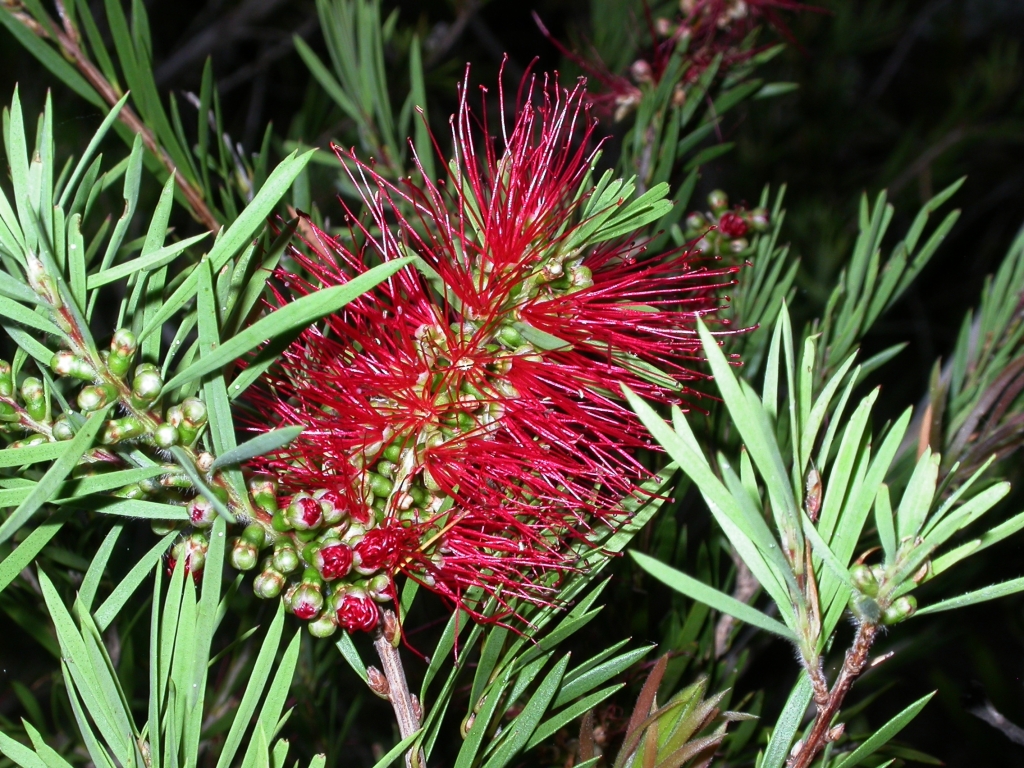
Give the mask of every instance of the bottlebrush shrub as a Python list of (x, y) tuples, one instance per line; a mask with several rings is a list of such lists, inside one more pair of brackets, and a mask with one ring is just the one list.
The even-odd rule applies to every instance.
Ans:
[[(556, 600), (558, 577), (574, 567), (576, 548), (598, 524), (614, 527), (622, 522), (621, 503), (648, 475), (633, 453), (650, 444), (638, 420), (619, 398), (623, 384), (661, 402), (695, 401), (699, 344), (694, 322), (719, 310), (735, 269), (686, 248), (650, 255), (634, 234), (669, 210), (666, 184), (636, 196), (633, 180), (593, 179), (599, 155), (582, 81), (569, 91), (551, 79), (530, 76), (521, 86), (514, 121), (494, 137), (468, 104), (468, 72), (452, 124), (455, 155), (443, 180), (420, 177), (393, 185), (350, 152), (336, 150), (371, 213), (369, 220), (350, 219), (349, 239), (336, 239), (313, 226), (307, 252), (293, 254), (303, 274), (281, 271), (279, 302), (351, 280), (376, 263), (412, 256), (411, 264), (295, 341), (251, 401), (261, 425), (296, 424), (305, 429), (293, 444), (252, 462), (252, 468), (280, 485), (279, 501), (269, 486), (258, 496), (271, 523), (236, 543), (235, 565), (255, 564), (254, 547), (277, 541), (257, 580), (257, 592), (269, 598), (285, 591), (287, 606), (318, 634), (374, 627), (378, 603), (394, 599), (393, 577), (401, 571), (481, 619), (507, 620), (515, 598), (539, 604)], [(277, 549), (301, 552), (301, 560), (278, 566)], [(482, 615), (483, 602), (493, 598), (498, 610)], [(466, 598), (473, 586), (482, 599)]]

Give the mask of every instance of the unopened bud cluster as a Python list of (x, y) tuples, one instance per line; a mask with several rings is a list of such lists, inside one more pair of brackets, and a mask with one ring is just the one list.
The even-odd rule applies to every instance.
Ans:
[(0, 360), (0, 423), (6, 431), (23, 431), (30, 428), (32, 422), (39, 424), (49, 424), (51, 420), (51, 410), (45, 387), (39, 379), (31, 376), (23, 378), (19, 387), (15, 382), (11, 365), (7, 362)]
[[(167, 409), (162, 418), (153, 409), (161, 395), (164, 383), (160, 370), (153, 363), (140, 363), (131, 369), (138, 347), (135, 335), (127, 329), (119, 329), (114, 333), (109, 348), (100, 354), (105, 372), (100, 372), (88, 361), (67, 350), (56, 351), (49, 365), (58, 376), (74, 378), (90, 383), (80, 388), (75, 403), (84, 414), (95, 411), (117, 401), (122, 395), (121, 385), (128, 389), (131, 406), (138, 411), (150, 412), (147, 420), (132, 416), (111, 419), (105, 426), (99, 442), (110, 445), (139, 439), (164, 450), (179, 444), (192, 445), (206, 425), (207, 415), (205, 404), (199, 398), (191, 397)], [(55, 427), (54, 434), (57, 439), (68, 439), (74, 434), (66, 424), (60, 428)]]
[[(316, 636), (325, 638), (341, 627), (348, 631), (367, 631), (376, 627), (380, 616), (379, 604), (392, 600), (392, 571), (397, 555), (398, 536), (392, 522), (369, 511), (374, 509), (372, 500), (365, 514), (351, 511), (337, 493), (327, 490), (295, 494), (279, 508), (276, 486), (269, 480), (255, 479), (250, 488), (253, 500), (273, 521), (269, 528), (256, 523), (250, 524), (232, 543), (230, 561), (235, 568), (244, 571), (260, 568), (253, 582), (253, 593), (264, 599), (283, 597), (286, 608), (297, 617), (309, 622), (309, 631)], [(189, 511), (193, 525), (199, 528), (213, 523), (213, 512), (200, 503), (194, 503)], [(384, 493), (387, 485), (375, 480), (368, 488), (369, 499), (376, 500), (373, 489)]]
[(685, 221), (684, 237), (688, 240), (698, 240), (696, 247), (706, 254), (717, 256), (745, 256), (751, 252), (751, 236), (768, 231), (770, 221), (767, 209), (760, 207), (749, 210), (742, 206), (730, 206), (727, 194), (720, 190), (715, 190), (708, 195), (709, 210), (704, 212), (696, 211), (689, 214)]
[(858, 621), (876, 624), (889, 625), (901, 622), (913, 616), (917, 609), (917, 599), (908, 592), (933, 576), (932, 562), (928, 559), (914, 569), (913, 573), (908, 573), (906, 564), (912, 560), (923, 543), (921, 537), (907, 537), (900, 545), (894, 563), (888, 566), (857, 563), (850, 570), (850, 576), (855, 588), (850, 597), (849, 608)]

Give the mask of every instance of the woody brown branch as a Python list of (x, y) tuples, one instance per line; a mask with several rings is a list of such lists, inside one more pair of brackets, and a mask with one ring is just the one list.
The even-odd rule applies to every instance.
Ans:
[[(384, 610), (375, 634), (373, 643), (381, 662), (386, 685), (377, 684), (373, 689), (379, 695), (387, 688), (384, 696), (391, 704), (395, 714), (401, 738), (404, 739), (419, 730), (422, 715), (419, 703), (409, 690), (399, 651), (396, 646), (400, 631), (395, 613), (389, 610)], [(415, 748), (408, 751), (405, 757), (406, 768), (426, 768), (425, 756), (422, 749)]]
[[(38, 37), (51, 40), (57, 44), (66, 58), (70, 60), (110, 107), (114, 106), (122, 96), (86, 56), (79, 45), (77, 32), (64, 11), (62, 2), (57, 0), (57, 7), (63, 23), (63, 30), (51, 22), (46, 28), (25, 12), (12, 10), (12, 16)], [(172, 160), (159, 144), (152, 132), (129, 106), (125, 105), (120, 110), (118, 119), (133, 132), (141, 137), (145, 146), (160, 162), (169, 174), (173, 176), (179, 189), (186, 200), (195, 218), (211, 232), (217, 232), (222, 226), (205, 203), (202, 193), (178, 172)]]
[(820, 705), (810, 734), (797, 751), (787, 762), (787, 768), (808, 768), (818, 754), (832, 738), (832, 721), (840, 709), (848, 692), (867, 664), (868, 655), (878, 631), (878, 625), (863, 622), (859, 627), (853, 644), (847, 653), (840, 673), (829, 693), (828, 699), (824, 706)]

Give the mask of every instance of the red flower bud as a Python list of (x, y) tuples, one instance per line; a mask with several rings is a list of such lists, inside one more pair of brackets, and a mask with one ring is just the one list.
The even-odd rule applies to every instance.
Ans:
[(333, 580), (342, 578), (348, 574), (353, 564), (353, 556), (352, 549), (345, 544), (335, 543), (320, 547), (314, 559), (314, 563), (321, 576), (326, 580)]
[(297, 617), (304, 620), (310, 620), (318, 614), (323, 606), (323, 597), (319, 588), (311, 584), (303, 583), (289, 590), (285, 598), (288, 609)]
[(748, 226), (745, 220), (737, 214), (732, 212), (725, 212), (720, 218), (718, 224), (718, 228), (722, 235), (731, 239), (742, 237), (748, 232)]
[(393, 530), (389, 528), (376, 528), (368, 531), (354, 548), (356, 569), (367, 574), (392, 566), (395, 561), (397, 538)]
[(285, 517), (288, 523), (297, 530), (311, 530), (320, 526), (323, 521), (323, 517), (321, 505), (316, 499), (304, 494), (296, 494), (285, 511)]
[(340, 600), (337, 610), (337, 621), (340, 626), (350, 633), (356, 631), (370, 631), (378, 624), (379, 610), (375, 602), (368, 596), (360, 590), (354, 590), (343, 595)]

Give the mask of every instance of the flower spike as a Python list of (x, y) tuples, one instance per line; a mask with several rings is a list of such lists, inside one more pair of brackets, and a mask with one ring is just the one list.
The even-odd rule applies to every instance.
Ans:
[[(254, 462), (259, 472), (276, 477), (281, 486), (279, 534), (299, 538), (307, 566), (316, 570), (333, 596), (324, 602), (330, 621), (351, 630), (371, 627), (372, 603), (394, 596), (381, 579), (404, 573), (481, 619), (504, 620), (516, 613), (516, 601), (551, 603), (558, 580), (577, 565), (576, 544), (589, 542), (596, 527), (622, 524), (620, 501), (649, 476), (632, 454), (649, 443), (640, 424), (619, 399), (622, 384), (662, 403), (698, 400), (690, 384), (707, 377), (695, 368), (699, 347), (694, 320), (720, 309), (719, 289), (731, 284), (733, 271), (686, 249), (649, 255), (638, 233), (670, 208), (658, 189), (634, 201), (631, 182), (590, 181), (596, 158), (584, 82), (566, 90), (549, 78), (530, 76), (521, 87), (515, 120), (496, 137), (483, 136), (468, 101), (468, 72), (451, 128), (456, 152), (445, 179), (389, 182), (352, 153), (335, 148), (370, 212), (365, 222), (350, 215), (350, 238), (341, 241), (310, 225), (309, 253), (293, 253), (307, 277), (282, 272), (280, 302), (352, 279), (375, 263), (413, 255), (417, 261), (300, 336), (251, 400), (264, 430), (268, 421), (303, 425), (303, 434), (286, 448)], [(492, 598), (498, 607), (483, 617), (484, 604)], [(317, 634), (330, 629), (320, 616)]]

